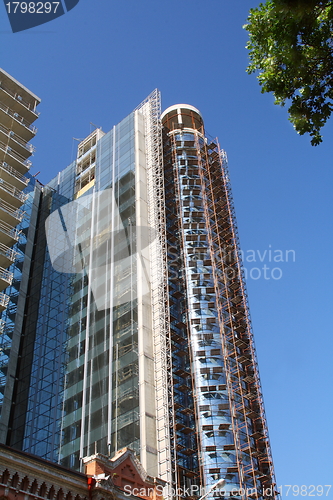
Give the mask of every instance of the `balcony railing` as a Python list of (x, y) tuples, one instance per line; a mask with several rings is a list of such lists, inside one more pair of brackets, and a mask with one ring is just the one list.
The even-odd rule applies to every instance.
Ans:
[(0, 177), (0, 189), (2, 189), (17, 199), (21, 202), (24, 203), (28, 197), (28, 194), (26, 194), (14, 187), (10, 184), (6, 182), (2, 179)]
[(0, 209), (4, 210), (5, 211), (13, 217), (20, 221), (22, 220), (25, 213), (25, 212), (19, 209), (17, 209), (11, 206), (11, 205), (0, 199)]
[(0, 125), (0, 130), (14, 141), (19, 144), (32, 154), (32, 153), (36, 151), (36, 147), (31, 144), (25, 141), (18, 135), (6, 127), (1, 124)]
[(16, 241), (18, 241), (21, 231), (19, 231), (16, 229), (11, 227), (10, 225), (3, 221), (1, 221), (0, 224), (0, 233), (4, 233), (5, 234), (11, 238)]
[(0, 244), (0, 255), (2, 255), (13, 262), (16, 258), (17, 256), (17, 252), (12, 249), (1, 243)]
[(32, 164), (33, 163), (29, 160), (24, 158), (23, 156), (16, 152), (11, 148), (7, 145), (0, 141), (0, 146), (6, 153), (7, 154), (11, 155), (12, 157), (16, 159), (21, 163), (28, 168), (30, 168)]
[[(0, 307), (7, 307), (8, 303), (9, 303), (10, 297), (2, 292), (0, 294)], [(0, 333), (2, 333), (4, 328), (5, 322), (4, 320), (0, 320)]]
[(6, 281), (10, 284), (11, 284), (13, 277), (13, 273), (12, 273), (1, 267), (0, 268), (0, 279)]
[(5, 162), (0, 162), (0, 167), (4, 169), (7, 172), (18, 180), (26, 185), (28, 185), (29, 181), (29, 178), (26, 177), (21, 174), (16, 170)]
[(14, 92), (0, 82), (0, 87), (9, 95), (19, 102), (26, 108), (30, 111), (34, 113), (35, 115), (39, 116), (40, 112), (36, 111), (35, 106), (32, 107), (31, 103), (30, 103), (22, 98), (19, 94)]
[(18, 241), (21, 231), (17, 230), (18, 229), (13, 228), (8, 224), (3, 221), (1, 221), (0, 224), (0, 232), (4, 233), (13, 239), (17, 241)]
[(0, 103), (0, 109), (1, 109), (7, 114), (12, 117), (17, 121), (23, 125), (35, 134), (36, 134), (37, 130), (37, 128), (31, 124), (16, 112), (12, 110), (8, 107)]

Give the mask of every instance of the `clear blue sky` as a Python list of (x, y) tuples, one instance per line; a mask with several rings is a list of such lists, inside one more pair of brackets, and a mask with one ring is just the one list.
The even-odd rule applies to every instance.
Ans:
[[(249, 275), (248, 291), (278, 485), (324, 485), (333, 483), (332, 436), (332, 156), (333, 120), (324, 128), (324, 144), (313, 148), (307, 136), (299, 137), (288, 122), (286, 110), (273, 105), (273, 96), (261, 94), (255, 77), (246, 75), (247, 55), (245, 48), (247, 34), (242, 28), (250, 8), (259, 4), (256, 0), (227, 1), (223, 0), (140, 0), (80, 0), (78, 6), (64, 16), (33, 30), (15, 34), (11, 33), (4, 6), (0, 6), (1, 67), (41, 97), (39, 131), (34, 143), (37, 147), (32, 174), (40, 171), (38, 178), (45, 183), (74, 159), (76, 143), (72, 138), (84, 138), (92, 129), (91, 122), (107, 131), (124, 117), (157, 86), (162, 92), (163, 108), (181, 102), (192, 104), (202, 110), (208, 134), (219, 137), (221, 146), (227, 151), (242, 250), (248, 259), (256, 252), (256, 262), (244, 261)], [(285, 259), (287, 250), (295, 250), (295, 262), (289, 252), (289, 262), (273, 262), (273, 256)], [(333, 489), (325, 498), (333, 499)], [(269, 267), (264, 278), (263, 265)]]

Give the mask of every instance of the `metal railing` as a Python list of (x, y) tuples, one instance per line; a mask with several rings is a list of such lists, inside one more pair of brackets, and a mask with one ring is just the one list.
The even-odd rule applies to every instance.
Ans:
[(17, 252), (5, 245), (1, 243), (0, 244), (0, 255), (4, 256), (13, 262), (16, 258), (17, 254)]
[(12, 110), (7, 106), (6, 106), (1, 103), (0, 104), (0, 109), (1, 109), (7, 114), (12, 117), (28, 129), (35, 134), (36, 134), (37, 130), (37, 128), (31, 124), (25, 119), (16, 112)]
[(19, 209), (17, 209), (11, 206), (11, 205), (4, 201), (0, 199), (0, 209), (4, 210), (5, 211), (13, 217), (20, 221), (22, 220), (25, 213), (25, 212)]
[(0, 177), (0, 188), (4, 190), (23, 203), (25, 202), (28, 196), (28, 194), (26, 194), (21, 191), (13, 186), (2, 179)]
[(0, 148), (4, 150), (6, 154), (8, 154), (12, 156), (12, 157), (16, 159), (21, 163), (28, 168), (30, 168), (32, 164), (32, 163), (30, 160), (26, 159), (21, 155), (8, 146), (4, 143), (0, 141)]
[(28, 178), (24, 176), (15, 169), (9, 165), (5, 162), (0, 162), (0, 167), (4, 169), (7, 172), (18, 180), (23, 183), (27, 186), (29, 182), (29, 178)]
[(0, 223), (0, 232), (4, 233), (17, 241), (21, 232), (22, 231), (16, 230), (18, 229), (13, 228), (8, 224), (2, 221)]
[[(2, 292), (0, 294), (0, 306), (5, 307), (7, 307), (8, 303), (9, 303), (10, 297)], [(0, 333), (2, 333), (4, 328), (5, 322), (4, 320), (0, 320)]]
[(1, 267), (0, 268), (0, 279), (1, 279), (8, 282), (10, 284), (11, 284), (13, 277), (13, 273), (12, 273), (5, 269)]
[(18, 102), (19, 102), (27, 109), (32, 112), (37, 116), (39, 116), (40, 112), (36, 111), (35, 106), (32, 107), (31, 103), (30, 103), (22, 98), (19, 94), (12, 91), (7, 87), (2, 84), (2, 82), (0, 82), (0, 88), (5, 92), (12, 97)]
[(17, 143), (19, 144), (31, 153), (35, 152), (36, 150), (35, 146), (25, 141), (18, 135), (6, 127), (1, 124), (0, 125), (0, 131), (1, 131)]

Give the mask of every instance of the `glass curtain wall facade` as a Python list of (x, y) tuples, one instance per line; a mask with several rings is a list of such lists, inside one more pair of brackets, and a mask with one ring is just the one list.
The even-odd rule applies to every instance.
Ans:
[(7, 438), (8, 444), (75, 469), (81, 469), (83, 458), (96, 453), (112, 456), (125, 446), (133, 449), (149, 475), (160, 477), (170, 486), (165, 496), (186, 497), (190, 488), (196, 486), (192, 496), (201, 497), (200, 487), (208, 488), (224, 479), (222, 498), (253, 499), (275, 498), (275, 480), (240, 257), (240, 252), (225, 154), (215, 142), (207, 139), (201, 115), (196, 108), (186, 105), (171, 106), (161, 116), (160, 93), (156, 90), (127, 117), (106, 134), (98, 128), (78, 145), (77, 159), (46, 186), (35, 188), (29, 240), (32, 244), (28, 258), (26, 293), (20, 306), (21, 315), (20, 340)]
[(49, 254), (46, 248), (45, 221), (51, 213), (69, 200), (54, 191), (44, 188), (43, 196), (39, 196), (38, 210), (36, 229), (33, 240), (33, 246), (24, 306), (24, 311), (19, 306), (19, 312), (23, 317), (21, 323), (16, 322), (16, 327), (21, 326), (21, 339), (19, 347), (13, 396), (15, 403), (12, 407), (8, 440), (11, 445), (52, 461), (57, 461), (60, 442), (60, 427), (59, 422), (61, 417), (66, 353), (65, 349), (66, 331), (68, 317), (70, 288), (69, 275), (55, 269), (51, 262)]
[[(29, 185), (24, 191), (29, 195), (21, 209), (22, 215), (21, 221), (11, 233), (17, 237), (13, 247), (16, 256), (14, 264), (13, 262), (8, 270), (13, 276), (11, 285), (6, 288), (4, 292), (8, 298), (7, 307), (1, 312), (1, 318), (3, 326), (2, 345), (8, 348), (2, 350), (2, 355), (3, 367), (6, 366), (5, 375), (3, 381), (1, 397), (1, 410), (1, 423), (8, 419), (8, 414), (6, 414), (7, 405), (3, 404), (5, 400), (11, 400), (11, 395), (9, 383), (10, 378), (13, 378), (13, 369), (16, 365), (17, 350), (20, 340), (21, 334), (19, 330), (19, 324), (22, 319), (21, 314), (21, 305), (24, 298), (24, 290), (26, 285), (24, 277), (27, 275), (27, 263), (25, 263), (25, 258), (29, 253), (28, 233), (35, 230), (31, 228), (31, 220), (34, 207), (34, 203), (35, 195), (38, 190), (36, 181), (28, 173)], [(3, 358), (6, 354), (6, 359)]]
[[(145, 125), (143, 115), (136, 110), (106, 134), (98, 130), (79, 145), (73, 204), (62, 212), (66, 224), (73, 228), (75, 235), (73, 242), (73, 261), (76, 272), (72, 280), (73, 290), (68, 327), (66, 378), (62, 422), (61, 420), (63, 438), (59, 456), (63, 464), (70, 467), (79, 468), (81, 459), (97, 451), (106, 455), (112, 455), (127, 445), (137, 453), (146, 469), (156, 473), (156, 458), (152, 331), (151, 326), (150, 283), (145, 274), (148, 259), (149, 233), (147, 219), (146, 167), (145, 162)], [(150, 405), (150, 413), (145, 411), (145, 405)]]
[[(140, 437), (138, 378), (138, 312), (136, 294), (133, 288), (137, 279), (134, 241), (131, 237), (136, 225), (135, 188), (135, 141), (134, 118), (133, 113), (99, 140), (93, 132), (79, 148), (78, 159), (76, 164), (75, 215), (76, 246), (79, 250), (74, 257), (74, 266), (83, 268), (73, 279), (73, 293), (70, 313), (67, 345), (68, 359), (62, 424), (63, 438), (61, 449), (62, 463), (70, 467), (79, 468), (80, 458), (98, 452), (108, 455), (127, 445), (139, 453), (140, 449), (139, 441)], [(118, 270), (124, 257), (126, 261), (125, 269)], [(70, 224), (74, 222), (70, 213)]]
[[(111, 456), (127, 445), (134, 450), (149, 474), (157, 476), (157, 458), (154, 374), (154, 353), (151, 310), (149, 242), (155, 237), (148, 225), (147, 167), (146, 162), (146, 126), (144, 113), (137, 109), (105, 135), (99, 128), (79, 144), (77, 159), (43, 188), (36, 206), (36, 215), (32, 225), (34, 229), (28, 289), (26, 294), (18, 357), (7, 438), (7, 444), (75, 469), (82, 468), (82, 458), (97, 452)], [(147, 113), (159, 95), (155, 92), (144, 104)]]

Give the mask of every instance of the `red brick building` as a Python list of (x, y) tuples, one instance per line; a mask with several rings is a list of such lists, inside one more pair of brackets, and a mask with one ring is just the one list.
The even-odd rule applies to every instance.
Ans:
[(12, 449), (0, 443), (0, 500), (136, 500), (140, 498), (147, 500), (162, 500), (162, 493), (164, 482), (146, 474), (140, 463), (136, 458), (131, 450), (124, 448), (114, 457), (110, 459), (105, 456), (98, 454), (84, 459), (86, 474), (73, 471), (26, 453)]

